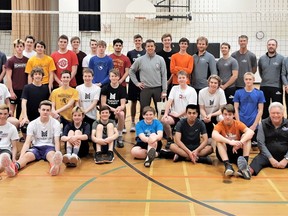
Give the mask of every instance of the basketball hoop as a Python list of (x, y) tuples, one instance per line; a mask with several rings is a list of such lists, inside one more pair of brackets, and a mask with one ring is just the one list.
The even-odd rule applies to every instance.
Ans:
[(154, 19), (156, 16), (156, 8), (150, 1), (146, 0), (134, 0), (127, 5), (126, 10), (126, 17), (128, 18), (140, 20), (150, 19)]

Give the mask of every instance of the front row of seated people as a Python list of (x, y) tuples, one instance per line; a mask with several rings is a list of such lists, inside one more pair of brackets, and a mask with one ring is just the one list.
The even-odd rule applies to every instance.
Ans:
[[(77, 166), (80, 152), (87, 153), (87, 141), (90, 136), (89, 125), (83, 122), (84, 114), (82, 108), (75, 106), (72, 111), (73, 122), (65, 127), (61, 140), (66, 142), (66, 153), (63, 158), (60, 148), (60, 133), (61, 129), (59, 121), (51, 117), (52, 103), (47, 100), (40, 102), (39, 109), (40, 117), (28, 123), (26, 140), (22, 148), (19, 159), (16, 160), (17, 149), (16, 142), (19, 138), (16, 127), (7, 121), (10, 108), (6, 105), (0, 105), (0, 172), (4, 171), (11, 177), (16, 175), (18, 171), (23, 168), (30, 162), (43, 159), (49, 162), (50, 166), (49, 173), (54, 176), (59, 174), (62, 161), (68, 166)], [(216, 142), (216, 155), (219, 160), (223, 161), (225, 169), (224, 173), (229, 176), (234, 174), (233, 163), (237, 163), (238, 169), (237, 174), (245, 179), (250, 179), (252, 175), (257, 175), (264, 167), (271, 167), (281, 169), (288, 167), (288, 120), (284, 118), (284, 106), (278, 102), (272, 102), (269, 108), (269, 117), (263, 120), (259, 127), (257, 139), (260, 152), (252, 161), (249, 167), (248, 162), (251, 142), (254, 132), (240, 121), (234, 119), (236, 111), (231, 103), (220, 108), (224, 119), (214, 126), (212, 137)], [(199, 113), (197, 105), (189, 104), (186, 108), (186, 117), (180, 120), (176, 125), (175, 143), (171, 143), (170, 150), (175, 153), (174, 161), (187, 160), (197, 163), (213, 164), (209, 156), (213, 151), (212, 146), (208, 144), (208, 137), (204, 123), (197, 118)], [(136, 126), (137, 143), (131, 150), (131, 155), (135, 158), (144, 159), (144, 167), (150, 167), (154, 159), (159, 156), (162, 147), (163, 127), (160, 121), (155, 118), (155, 109), (151, 107), (144, 107), (143, 112), (143, 120), (139, 121)], [(111, 163), (114, 158), (113, 148), (118, 136), (118, 131), (115, 122), (109, 118), (110, 110), (108, 106), (102, 106), (99, 111), (101, 119), (94, 121), (91, 137), (95, 147), (95, 163)]]

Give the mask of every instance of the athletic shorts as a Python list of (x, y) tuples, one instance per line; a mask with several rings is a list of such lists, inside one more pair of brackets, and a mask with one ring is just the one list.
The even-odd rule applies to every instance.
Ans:
[(53, 146), (33, 146), (33, 147), (27, 150), (27, 152), (30, 152), (34, 154), (37, 161), (38, 160), (42, 160), (40, 159), (46, 160), (46, 158), (47, 154), (51, 151), (54, 151), (55, 153), (55, 147)]
[[(142, 142), (140, 141), (139, 143), (138, 141), (134, 147), (138, 146), (142, 148), (143, 149), (147, 149), (148, 147), (148, 143)], [(157, 152), (161, 152), (160, 151), (162, 147), (162, 142), (160, 141), (158, 141), (156, 149)]]
[(17, 97), (15, 100), (10, 98), (10, 103), (14, 105), (20, 104), (21, 102), (22, 90), (14, 90), (14, 92)]
[(128, 100), (134, 101), (138, 101), (136, 100), (140, 101), (140, 91), (141, 91), (139, 87), (138, 87), (133, 83), (131, 79), (129, 80), (128, 91)]
[(6, 149), (0, 149), (0, 155), (4, 153), (8, 153), (9, 154), (11, 159), (12, 159), (12, 152), (10, 150)]

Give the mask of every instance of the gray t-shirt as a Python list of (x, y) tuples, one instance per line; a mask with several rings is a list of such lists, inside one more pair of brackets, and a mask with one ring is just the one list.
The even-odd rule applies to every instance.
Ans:
[[(216, 64), (217, 69), (218, 73), (218, 75), (221, 79), (222, 80), (222, 84), (224, 84), (229, 80), (232, 75), (232, 71), (235, 70), (239, 71), (238, 70), (239, 68), (237, 60), (230, 56), (230, 57), (226, 59), (222, 58), (219, 59)], [(229, 86), (230, 87), (235, 87), (235, 83), (234, 83)]]
[(277, 53), (273, 57), (269, 57), (266, 52), (266, 54), (262, 56), (261, 56), (258, 62), (259, 73), (262, 80), (261, 81), (260, 86), (282, 88), (282, 78), (281, 80), (282, 65), (284, 57), (281, 55)]
[(257, 60), (256, 55), (248, 50), (245, 54), (241, 54), (239, 51), (234, 52), (231, 56), (237, 60), (239, 66), (238, 77), (235, 83), (236, 87), (241, 87), (241, 88), (245, 87), (244, 79), (243, 78), (245, 73), (248, 72), (252, 72), (252, 68), (257, 68)]
[(209, 76), (213, 74), (217, 74), (216, 64), (215, 57), (210, 53), (206, 51), (203, 55), (199, 56), (197, 53), (193, 55), (194, 61), (194, 66), (191, 79), (192, 80), (191, 85), (193, 87), (198, 90), (201, 89), (202, 89), (208, 86), (208, 84), (207, 80)]

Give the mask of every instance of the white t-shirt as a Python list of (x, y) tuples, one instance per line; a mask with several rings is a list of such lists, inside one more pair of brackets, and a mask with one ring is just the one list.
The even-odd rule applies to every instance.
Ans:
[(26, 52), (28, 51), (23, 50), (22, 54), (24, 54), (22, 55), (28, 58), (30, 58), (35, 55), (36, 55), (36, 51), (32, 50), (31, 52)]
[[(101, 88), (95, 84), (91, 84), (93, 85), (90, 87), (86, 87), (85, 84), (82, 84), (78, 86), (77, 85), (76, 89), (79, 93), (79, 100), (80, 106), (84, 108), (84, 110), (86, 110), (94, 100), (99, 100), (101, 91)], [(87, 113), (85, 114), (90, 118), (96, 120), (97, 111), (96, 107)]]
[(35, 146), (45, 146), (43, 145), (54, 146), (55, 144), (55, 137), (60, 137), (60, 132), (61, 130), (59, 121), (51, 117), (49, 117), (49, 121), (45, 124), (40, 121), (40, 117), (38, 117), (38, 118), (29, 123), (27, 129), (27, 135), (32, 135), (33, 139), (32, 144)]
[(11, 141), (18, 140), (19, 138), (18, 132), (15, 126), (8, 122), (4, 125), (0, 126), (0, 149), (7, 149), (11, 151), (12, 151), (12, 145)]
[(89, 62), (92, 57), (96, 55), (89, 54), (85, 56), (82, 62), (82, 67), (84, 68), (85, 67), (89, 67)]
[[(214, 94), (210, 94), (208, 90), (209, 87), (204, 87), (206, 88), (201, 89), (199, 93), (199, 105), (204, 105), (207, 116), (208, 115), (215, 112), (219, 110), (221, 106), (226, 105), (227, 103), (225, 95), (224, 90), (220, 88), (218, 88)], [(201, 118), (203, 118), (202, 115)]]
[(6, 98), (10, 98), (11, 97), (10, 93), (8, 89), (5, 84), (0, 83), (0, 105), (5, 104), (5, 100)]
[(194, 88), (188, 85), (186, 89), (181, 89), (179, 84), (175, 86), (173, 86), (171, 90), (168, 98), (173, 100), (173, 102), (171, 108), (171, 112), (175, 112), (179, 114), (185, 112), (187, 104), (197, 104), (197, 94)]

